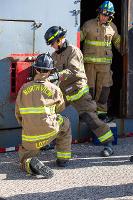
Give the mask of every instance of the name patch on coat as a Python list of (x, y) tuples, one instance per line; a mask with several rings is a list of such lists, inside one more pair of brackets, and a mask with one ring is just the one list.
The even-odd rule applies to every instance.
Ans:
[(34, 85), (27, 87), (24, 91), (23, 89), (23, 93), (26, 95), (27, 95), (34, 91), (39, 91), (44, 93), (48, 96), (50, 96), (48, 97), (52, 96), (52, 91), (49, 90), (46, 86), (42, 85)]
[(37, 149), (39, 149), (43, 147), (47, 144), (48, 144), (48, 140), (46, 140), (39, 142), (35, 143)]

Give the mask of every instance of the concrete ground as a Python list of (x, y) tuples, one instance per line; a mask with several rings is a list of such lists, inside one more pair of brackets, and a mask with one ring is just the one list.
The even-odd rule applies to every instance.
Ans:
[(109, 158), (103, 158), (99, 156), (102, 146), (95, 146), (89, 143), (79, 144), (72, 144), (73, 158), (71, 161), (69, 166), (65, 169), (60, 169), (55, 166), (54, 150), (42, 151), (39, 158), (52, 168), (55, 174), (53, 178), (48, 180), (44, 179), (37, 179), (37, 178), (25, 175), (25, 173), (20, 170), (19, 165), (18, 156), (17, 152), (13, 152), (0, 154), (0, 197), (5, 199), (14, 200), (54, 200), (119, 200), (129, 200), (127, 199), (133, 200), (133, 163), (129, 162), (129, 158), (133, 152), (133, 137), (119, 139), (118, 144), (114, 146), (115, 154)]

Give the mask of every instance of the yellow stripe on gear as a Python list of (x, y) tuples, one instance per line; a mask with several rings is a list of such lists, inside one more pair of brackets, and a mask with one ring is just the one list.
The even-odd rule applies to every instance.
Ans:
[(22, 140), (28, 142), (34, 142), (42, 140), (49, 139), (49, 138), (54, 136), (58, 133), (56, 131), (52, 131), (52, 132), (44, 134), (31, 136), (31, 135), (22, 134)]
[(31, 158), (30, 158), (26, 160), (25, 167), (27, 174), (30, 175), (32, 173), (30, 168), (30, 164)]
[(115, 39), (114, 44), (114, 45), (119, 47), (121, 40), (120, 36), (119, 36)]
[[(30, 142), (34, 142), (42, 140), (45, 140), (55, 136), (57, 133), (58, 135), (58, 132), (54, 130), (55, 131), (51, 131), (51, 132), (39, 135), (33, 135), (35, 136), (30, 135), (22, 134), (22, 141)], [(58, 119), (57, 120), (59, 124), (59, 126), (63, 124), (64, 120), (62, 116), (60, 115), (58, 115)]]
[(112, 57), (105, 57), (99, 58), (87, 56), (88, 57), (84, 57), (84, 61), (86, 62), (97, 63), (107, 63), (105, 64), (109, 63), (108, 64), (112, 63)]
[(78, 91), (78, 93), (71, 96), (67, 95), (66, 98), (68, 101), (75, 101), (79, 99), (85, 94), (88, 92), (89, 92), (89, 87), (87, 85), (85, 86), (81, 89)]
[(31, 107), (23, 108), (19, 108), (20, 112), (20, 114), (39, 114), (43, 113), (48, 114), (55, 114), (55, 105), (47, 107), (46, 106), (40, 107)]
[(71, 152), (57, 152), (57, 158), (62, 159), (70, 159), (71, 157)]
[(57, 114), (58, 118), (57, 120), (60, 126), (61, 125), (62, 125), (64, 121), (63, 117), (59, 114)]
[(112, 131), (111, 130), (109, 131), (103, 135), (99, 137), (98, 138), (100, 142), (103, 142), (112, 137), (113, 135)]
[(106, 111), (102, 111), (98, 110), (97, 113), (98, 114), (106, 114), (108, 112)]
[(50, 41), (55, 38), (58, 34), (60, 32), (57, 31), (53, 36), (48, 39), (48, 41)]
[(87, 44), (89, 46), (101, 46), (103, 47), (106, 46), (104, 47), (109, 46), (111, 47), (111, 42), (100, 41), (90, 40), (85, 40), (85, 44)]

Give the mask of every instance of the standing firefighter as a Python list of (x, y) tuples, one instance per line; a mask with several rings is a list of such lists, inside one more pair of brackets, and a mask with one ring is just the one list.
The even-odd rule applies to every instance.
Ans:
[(16, 110), (15, 114), (18, 121), (22, 126), (22, 144), (19, 149), (19, 153), (20, 161), (22, 169), (26, 170), (29, 174), (39, 174), (44, 176), (44, 178), (50, 178), (53, 176), (53, 172), (50, 168), (46, 166), (36, 157), (38, 154), (41, 148), (47, 145), (56, 138), (56, 145), (57, 157), (56, 164), (61, 167), (65, 167), (68, 161), (71, 157), (71, 133), (70, 124), (68, 119), (58, 114), (65, 109), (65, 105), (62, 93), (59, 87), (49, 81), (50, 74), (54, 68), (52, 59), (49, 54), (40, 54), (37, 58), (33, 66), (36, 73), (34, 80), (30, 82), (23, 85), (18, 94), (16, 102)]
[(119, 52), (120, 50), (120, 36), (115, 25), (112, 21), (114, 17), (114, 13), (115, 13), (113, 4), (109, 1), (104, 1), (98, 9), (98, 16), (97, 18), (86, 21), (81, 28), (81, 41), (84, 41), (83, 50), (83, 51), (85, 70), (90, 88), (90, 92), (94, 100), (95, 99), (97, 103), (97, 109), (99, 116), (100, 117), (106, 120), (107, 119), (107, 102), (110, 91), (110, 87), (113, 84), (112, 77), (111, 65), (112, 61), (112, 46), (111, 44), (113, 43), (115, 47)]
[(87, 125), (98, 138), (100, 142), (104, 143), (105, 147), (101, 154), (104, 156), (109, 156), (113, 154), (113, 150), (111, 144), (112, 139), (113, 141), (113, 135), (110, 129), (107, 124), (106, 124), (97, 117), (96, 110), (96, 105), (94, 101), (93, 102), (91, 96), (89, 93), (89, 88), (87, 84), (87, 78), (85, 74), (83, 60), (83, 56), (79, 48), (76, 47), (68, 43), (68, 42), (65, 37), (66, 30), (65, 30), (61, 27), (57, 26), (53, 26), (47, 30), (44, 37), (45, 37), (46, 43), (55, 49), (55, 52), (51, 55), (54, 60), (55, 65), (59, 72), (60, 80), (60, 87), (63, 93), (67, 103), (73, 105), (78, 112), (79, 114), (80, 121), (84, 121)]

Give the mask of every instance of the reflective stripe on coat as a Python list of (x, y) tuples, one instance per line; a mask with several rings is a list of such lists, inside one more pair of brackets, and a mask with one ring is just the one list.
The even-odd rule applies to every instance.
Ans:
[(120, 36), (118, 33), (117, 28), (113, 22), (112, 22), (107, 25), (100, 25), (97, 18), (89, 20), (86, 22), (85, 22), (81, 28), (81, 41), (84, 41), (83, 48), (84, 62), (86, 63), (105, 64), (111, 64), (112, 62), (112, 47), (111, 43), (113, 43), (115, 47), (119, 52), (120, 50), (120, 43), (121, 41)]

